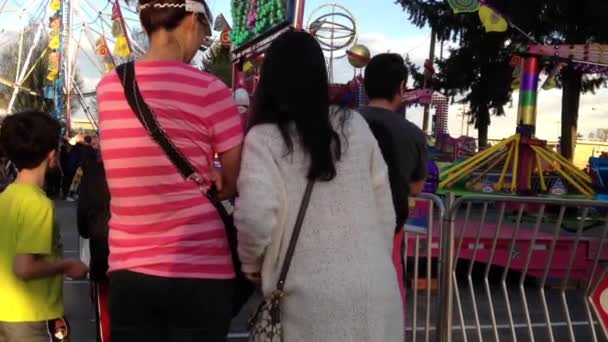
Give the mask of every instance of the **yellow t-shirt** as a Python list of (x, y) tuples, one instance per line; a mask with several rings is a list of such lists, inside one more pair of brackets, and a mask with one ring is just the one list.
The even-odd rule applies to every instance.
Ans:
[(59, 261), (62, 257), (58, 228), (55, 222), (53, 203), (46, 196), (43, 190), (33, 185), (21, 184), (12, 184), (4, 192), (0, 193), (0, 321), (9, 322), (35, 322), (55, 319), (63, 316), (64, 312), (63, 303), (63, 290), (62, 275), (27, 281), (23, 281), (17, 278), (13, 271), (14, 257), (18, 254), (34, 254), (42, 256), (51, 262)]

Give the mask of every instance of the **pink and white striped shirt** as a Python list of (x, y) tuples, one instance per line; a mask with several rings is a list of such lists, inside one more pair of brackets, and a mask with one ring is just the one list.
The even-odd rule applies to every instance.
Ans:
[[(184, 180), (159, 146), (150, 137), (128, 105), (118, 76), (113, 71), (100, 82), (97, 89), (102, 154), (111, 195), (111, 215), (109, 239), (110, 253), (109, 259), (110, 271), (127, 270), (157, 276), (177, 278), (229, 279), (235, 275), (223, 224), (215, 208), (200, 192), (195, 184)], [(136, 62), (136, 76), (142, 95), (155, 114), (161, 126), (174, 143), (202, 175), (208, 174), (212, 166), (214, 152), (221, 153), (241, 145), (243, 141), (243, 129), (239, 112), (229, 89), (217, 78), (183, 63), (166, 61), (150, 62)]]

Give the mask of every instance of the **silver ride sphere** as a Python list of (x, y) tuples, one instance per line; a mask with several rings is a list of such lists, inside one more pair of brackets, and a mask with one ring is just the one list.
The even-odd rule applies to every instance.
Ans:
[(358, 25), (354, 16), (347, 8), (341, 5), (333, 3), (322, 5), (312, 11), (307, 23), (307, 30), (316, 38), (324, 52), (328, 62), (328, 70), (330, 77), (333, 73), (333, 60), (342, 59), (347, 56), (347, 51), (358, 43), (359, 34), (358, 31)]

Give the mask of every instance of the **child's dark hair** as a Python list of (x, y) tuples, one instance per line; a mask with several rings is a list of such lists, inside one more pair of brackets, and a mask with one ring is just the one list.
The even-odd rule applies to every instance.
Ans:
[(50, 152), (57, 149), (60, 136), (60, 124), (47, 113), (31, 111), (14, 114), (7, 117), (2, 123), (0, 130), (0, 148), (19, 170), (36, 168), (45, 160)]

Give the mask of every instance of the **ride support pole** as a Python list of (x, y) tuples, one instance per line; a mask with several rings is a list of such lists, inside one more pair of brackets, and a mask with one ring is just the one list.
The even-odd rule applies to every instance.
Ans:
[(540, 68), (538, 56), (523, 56), (521, 62), (520, 96), (519, 100), (517, 126), (518, 124), (518, 133), (520, 133), (522, 137), (531, 137), (535, 134), (537, 107), (537, 99)]

